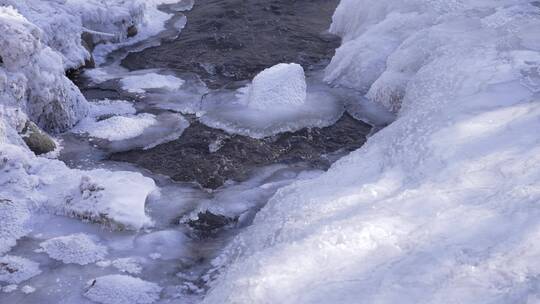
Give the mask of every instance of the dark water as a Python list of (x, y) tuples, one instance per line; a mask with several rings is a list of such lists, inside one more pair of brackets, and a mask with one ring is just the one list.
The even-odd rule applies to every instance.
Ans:
[(295, 62), (300, 64), (307, 70), (313, 69), (313, 65), (331, 59), (340, 41), (338, 37), (326, 33), (331, 23), (331, 17), (339, 1), (335, 0), (197, 0), (192, 10), (186, 13), (187, 24), (179, 37), (172, 41), (163, 41), (161, 45), (149, 48), (141, 52), (130, 54), (122, 61), (122, 65), (132, 70), (147, 68), (168, 68), (183, 72), (196, 72), (212, 88), (220, 87), (232, 81), (251, 79), (256, 74), (265, 68), (284, 62)]

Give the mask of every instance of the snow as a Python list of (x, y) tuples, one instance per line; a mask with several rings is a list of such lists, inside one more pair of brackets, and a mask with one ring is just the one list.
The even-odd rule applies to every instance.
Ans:
[(84, 295), (91, 300), (98, 303), (107, 304), (149, 304), (153, 303), (159, 299), (159, 295), (162, 289), (157, 284), (149, 282), (133, 277), (125, 275), (109, 275), (97, 278), (89, 283), (89, 288)]
[(21, 292), (25, 294), (30, 294), (35, 292), (36, 290), (37, 289), (33, 287), (28, 285), (24, 285), (21, 289)]
[(21, 257), (8, 255), (0, 256), (0, 282), (11, 284), (18, 284), (27, 280), (41, 273), (38, 263), (29, 260)]
[(249, 85), (234, 92), (226, 91), (209, 94), (203, 99), (202, 110), (197, 113), (200, 117), (201, 122), (211, 127), (221, 129), (232, 134), (239, 134), (256, 138), (262, 138), (290, 131), (297, 131), (303, 128), (320, 127), (326, 127), (336, 122), (342, 116), (344, 109), (342, 102), (322, 85), (314, 81), (307, 84), (303, 68), (297, 64), (278, 64), (259, 73)]
[(217, 279), (202, 303), (536, 303), (540, 297), (537, 279), (540, 273), (537, 261), (540, 250), (537, 240), (540, 234), (540, 136), (532, 130), (540, 130), (540, 36), (536, 34), (540, 26), (539, 7), (526, 1), (501, 0), (495, 1), (467, 0), (446, 1), (430, 0), (398, 1), (342, 0), (335, 14), (332, 31), (343, 36), (343, 44), (327, 69), (327, 79), (335, 84), (353, 88), (398, 114), (392, 124), (371, 137), (363, 147), (340, 160), (321, 176), (282, 188), (257, 215), (252, 226), (243, 231), (214, 262)]
[(46, 254), (53, 259), (66, 263), (73, 263), (81, 265), (89, 264), (103, 259), (107, 254), (107, 248), (104, 246), (97, 243), (93, 240), (96, 237), (92, 237), (86, 234), (75, 234), (53, 238), (39, 244)]
[(142, 271), (142, 267), (139, 260), (140, 259), (128, 257), (130, 258), (122, 258), (112, 261), (112, 266), (119, 270), (119, 271), (124, 272), (131, 274), (140, 274)]
[(27, 221), (30, 219), (30, 212), (26, 206), (16, 203), (10, 200), (0, 199), (0, 223), (3, 223), (0, 226), (0, 254), (8, 252), (12, 247), (16, 245), (16, 240), (25, 235), (29, 232), (26, 226)]
[(134, 93), (144, 93), (150, 89), (160, 89), (170, 91), (178, 90), (185, 82), (181, 79), (171, 75), (163, 75), (155, 73), (147, 73), (149, 74), (128, 76), (120, 80), (120, 83), (123, 89), (129, 92)]

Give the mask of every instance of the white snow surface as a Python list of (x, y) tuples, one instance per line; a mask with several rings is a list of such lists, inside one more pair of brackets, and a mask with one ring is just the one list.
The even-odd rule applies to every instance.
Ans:
[(104, 246), (98, 243), (90, 236), (83, 233), (69, 235), (53, 238), (39, 244), (46, 254), (53, 259), (67, 263), (72, 263), (82, 265), (93, 263), (103, 259), (107, 254), (107, 248)]
[(538, 257), (540, 253), (540, 134), (540, 75), (540, 6), (530, 1), (504, 0), (487, 1), (479, 0), (342, 0), (334, 16), (332, 30), (345, 40), (327, 70), (327, 81), (355, 88), (398, 114), (392, 124), (370, 138), (363, 147), (335, 163), (329, 171), (311, 180), (301, 181), (280, 190), (257, 215), (252, 226), (239, 235), (214, 263), (220, 274), (202, 303), (538, 303), (540, 299)]
[(157, 123), (155, 115), (146, 113), (142, 113), (137, 115), (121, 116), (115, 116), (99, 121), (95, 121), (91, 119), (82, 121), (72, 132), (85, 133), (93, 137), (105, 139), (112, 141), (124, 140), (136, 137), (142, 134), (145, 130), (147, 128)]
[(124, 275), (109, 275), (97, 278), (89, 283), (91, 285), (84, 295), (91, 300), (98, 303), (107, 304), (149, 304), (153, 303), (159, 299), (159, 295), (162, 289), (159, 285), (130, 276)]

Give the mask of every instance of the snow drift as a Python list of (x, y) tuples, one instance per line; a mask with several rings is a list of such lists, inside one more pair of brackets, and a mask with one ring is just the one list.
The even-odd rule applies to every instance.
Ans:
[(328, 172), (313, 180), (301, 181), (278, 192), (257, 216), (252, 226), (241, 233), (214, 263), (220, 274), (203, 303), (538, 303), (540, 299), (538, 258), (540, 251), (537, 240), (540, 235), (540, 134), (540, 79), (540, 8), (537, 2), (506, 0), (489, 1), (473, 0), (390, 0), (386, 1), (342, 0), (334, 16), (332, 31), (343, 37), (343, 44), (327, 69), (326, 81), (356, 89), (399, 114), (395, 122), (369, 139), (365, 146), (337, 162)]

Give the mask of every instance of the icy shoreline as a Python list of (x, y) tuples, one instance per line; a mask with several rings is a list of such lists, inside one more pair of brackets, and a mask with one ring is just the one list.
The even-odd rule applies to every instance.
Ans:
[(327, 69), (326, 80), (365, 92), (372, 99), (398, 114), (395, 122), (369, 139), (365, 146), (340, 160), (326, 173), (315, 179), (301, 182), (280, 190), (255, 218), (254, 224), (239, 235), (222, 256), (214, 261), (221, 274), (202, 303), (535, 303), (539, 301), (537, 256), (540, 252), (536, 240), (539, 234), (540, 168), (540, 138), (535, 130), (540, 130), (540, 62), (539, 7), (532, 3), (516, 1), (373, 1), (343, 0), (335, 13), (332, 31), (343, 36), (343, 44)]

